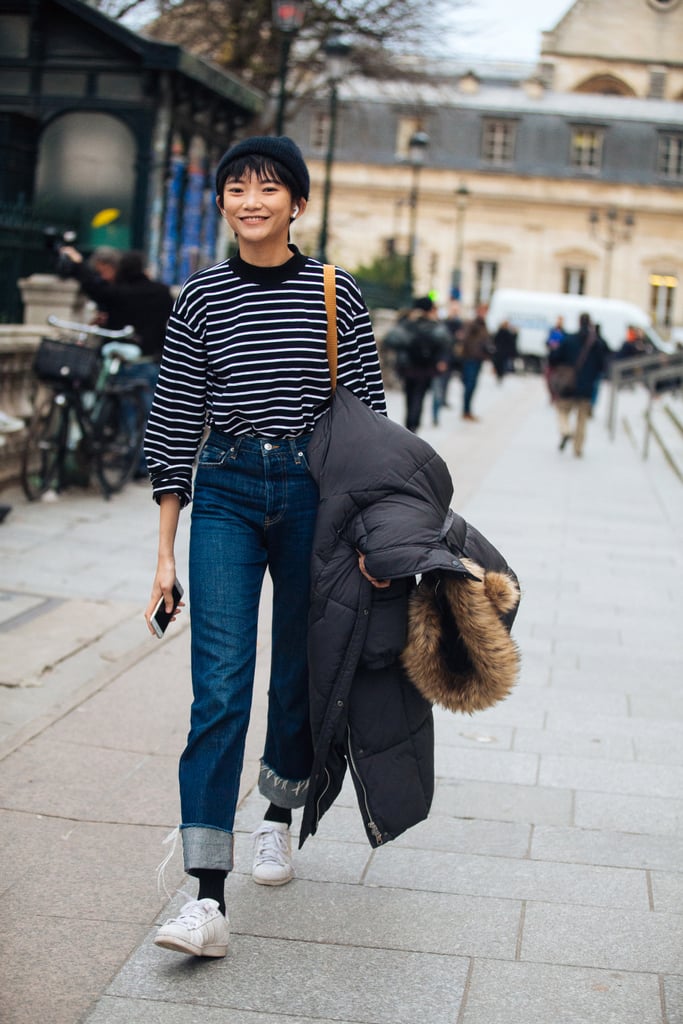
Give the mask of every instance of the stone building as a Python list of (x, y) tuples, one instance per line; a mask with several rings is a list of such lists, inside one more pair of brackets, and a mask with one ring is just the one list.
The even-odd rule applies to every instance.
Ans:
[[(432, 63), (425, 81), (372, 82), (351, 77), (340, 82), (327, 245), (327, 257), (351, 269), (393, 250), (407, 255), (414, 247), (413, 278), (415, 292), (436, 291), (443, 300), (459, 288), (467, 311), (488, 300), (496, 285), (627, 298), (651, 313), (663, 332), (683, 323), (683, 305), (679, 285), (683, 272), (683, 2), (674, 0), (577, 0), (555, 27), (543, 34), (540, 58), (536, 65)], [(329, 98), (322, 92), (319, 99), (302, 109), (288, 127), (309, 158), (314, 184), (312, 203), (297, 230), (298, 242), (314, 252), (319, 233), (330, 117)], [(416, 130), (429, 136), (421, 167), (408, 161), (408, 141)]]

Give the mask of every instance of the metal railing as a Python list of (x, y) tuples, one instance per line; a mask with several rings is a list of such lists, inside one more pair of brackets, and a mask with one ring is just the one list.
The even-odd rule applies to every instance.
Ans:
[(683, 351), (671, 355), (660, 353), (612, 360), (609, 371), (609, 380), (611, 385), (607, 421), (610, 438), (614, 439), (616, 432), (618, 396), (619, 391), (634, 384), (642, 384), (650, 393), (650, 409), (653, 396), (657, 389), (657, 384), (683, 376)]

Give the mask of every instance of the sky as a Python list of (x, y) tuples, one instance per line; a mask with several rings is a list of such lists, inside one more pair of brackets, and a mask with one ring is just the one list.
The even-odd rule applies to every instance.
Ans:
[(463, 33), (456, 37), (458, 44), (456, 56), (468, 56), (489, 57), (496, 60), (533, 61), (537, 59), (540, 51), (541, 33), (552, 28), (572, 4), (572, 0), (472, 0), (466, 6), (456, 8), (454, 12), (455, 24), (463, 28)]

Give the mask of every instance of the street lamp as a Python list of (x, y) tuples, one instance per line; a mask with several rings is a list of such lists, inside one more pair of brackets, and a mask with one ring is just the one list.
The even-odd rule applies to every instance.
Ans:
[(338, 105), (338, 86), (344, 75), (347, 68), (351, 47), (338, 33), (333, 33), (323, 47), (327, 60), (327, 75), (330, 89), (328, 134), (325, 169), (322, 215), (318, 249), (318, 255), (321, 262), (327, 262), (327, 249), (330, 199), (332, 184), (332, 170), (335, 149)]
[(275, 129), (275, 134), (279, 136), (284, 133), (284, 125), (286, 98), (286, 83), (289, 55), (293, 38), (303, 25), (305, 13), (305, 3), (294, 0), (273, 0), (272, 13), (273, 24), (281, 33), (281, 41), (279, 79), (279, 95)]
[(610, 207), (605, 211), (603, 219), (597, 210), (592, 210), (589, 215), (589, 219), (591, 234), (605, 249), (605, 254), (603, 266), (603, 297), (610, 297), (613, 252), (616, 245), (621, 242), (629, 242), (636, 218), (630, 213), (621, 214), (615, 207)]
[(430, 142), (429, 136), (423, 130), (417, 130), (411, 136), (408, 146), (408, 162), (412, 169), (412, 180), (409, 198), (409, 209), (410, 213), (409, 226), (409, 245), (407, 254), (405, 284), (406, 292), (409, 299), (413, 297), (414, 277), (414, 264), (417, 245), (417, 213), (419, 189), (419, 174), (424, 162), (426, 150)]
[(465, 215), (471, 192), (463, 182), (455, 192), (456, 200), (456, 236), (455, 259), (451, 282), (451, 299), (461, 299), (462, 289), (462, 271), (464, 244), (464, 237)]

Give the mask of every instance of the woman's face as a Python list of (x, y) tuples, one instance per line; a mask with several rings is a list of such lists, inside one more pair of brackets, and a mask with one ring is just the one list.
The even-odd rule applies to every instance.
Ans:
[(253, 173), (247, 172), (240, 180), (227, 179), (223, 191), (221, 212), (240, 242), (250, 244), (287, 242), (290, 223), (296, 210), (300, 216), (306, 206), (305, 200), (294, 201), (288, 188), (280, 182), (272, 178), (261, 180)]

